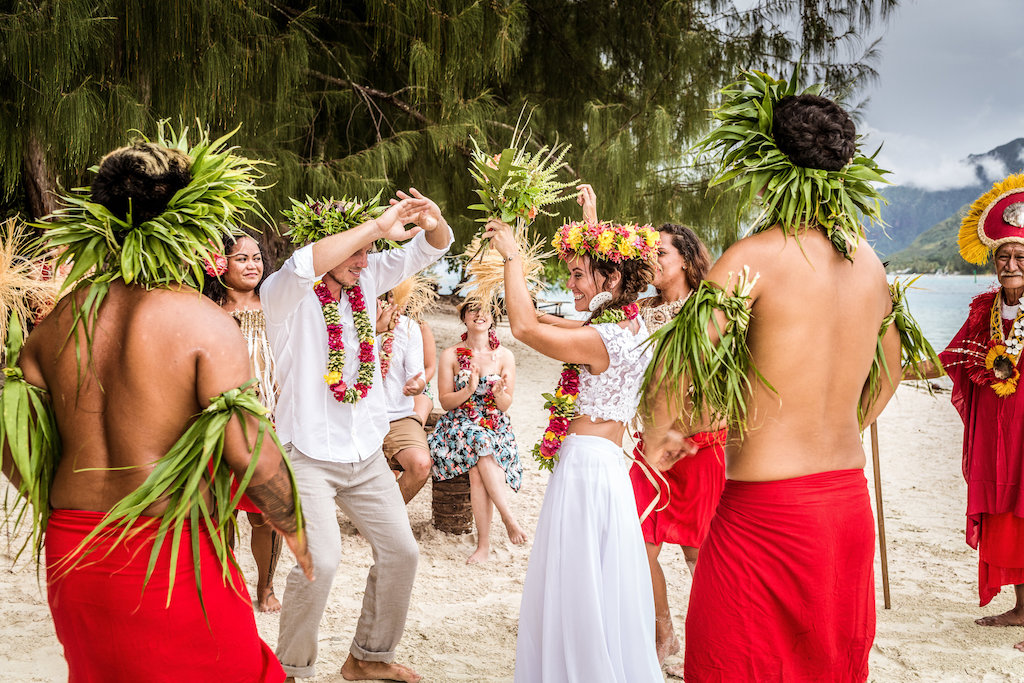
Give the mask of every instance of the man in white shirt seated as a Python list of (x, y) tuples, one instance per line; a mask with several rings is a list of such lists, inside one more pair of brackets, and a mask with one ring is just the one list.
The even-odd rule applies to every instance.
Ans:
[[(301, 212), (304, 232), (315, 241), (300, 248), (262, 286), (261, 299), (281, 384), (275, 424), (290, 457), (297, 480), (316, 580), (310, 582), (297, 567), (288, 575), (276, 653), (289, 677), (314, 677), (319, 625), (341, 557), (341, 538), (335, 510), (339, 506), (372, 547), (375, 561), (368, 574), (361, 612), (348, 657), (340, 671), (346, 680), (384, 679), (414, 682), (421, 677), (409, 668), (392, 662), (403, 631), (419, 554), (399, 487), (380, 450), (389, 426), (379, 365), (374, 350), (374, 309), (376, 297), (432, 263), (445, 253), (454, 238), (437, 205), (412, 189), (380, 216), (340, 233), (331, 213), (339, 206), (316, 202), (293, 210), (293, 233)], [(410, 241), (401, 249), (370, 253), (375, 240)]]
[(415, 396), (422, 394), (426, 386), (422, 332), (414, 320), (394, 309), (393, 292), (388, 292), (387, 303), (381, 306), (377, 329), (377, 348), (380, 355), (387, 414), (390, 426), (383, 443), (383, 451), (391, 469), (398, 474), (399, 487), (407, 504), (424, 485), (429, 476), (432, 463), (423, 423), (415, 410)]

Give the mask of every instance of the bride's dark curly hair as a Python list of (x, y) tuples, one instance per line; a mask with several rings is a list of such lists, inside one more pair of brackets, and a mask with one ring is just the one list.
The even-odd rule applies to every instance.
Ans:
[(591, 273), (607, 278), (617, 271), (621, 276), (621, 289), (617, 296), (613, 294), (612, 300), (601, 306), (591, 314), (590, 319), (596, 318), (606, 310), (614, 308), (620, 308), (636, 301), (640, 293), (646, 289), (653, 279), (655, 273), (654, 266), (646, 260), (634, 259), (627, 259), (617, 263), (612, 261), (601, 259), (589, 259)]

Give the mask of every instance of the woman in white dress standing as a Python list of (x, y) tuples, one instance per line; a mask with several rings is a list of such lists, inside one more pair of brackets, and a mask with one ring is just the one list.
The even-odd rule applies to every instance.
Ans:
[(559, 254), (570, 270), (567, 287), (574, 295), (576, 311), (592, 311), (589, 324), (578, 328), (560, 328), (538, 322), (522, 271), (521, 259), (509, 225), (492, 219), (485, 234), (504, 259), (505, 300), (513, 336), (539, 352), (568, 364), (563, 370), (550, 425), (534, 453), (544, 467), (553, 467), (538, 523), (523, 592), (518, 633), (515, 678), (516, 683), (595, 682), (640, 683), (664, 681), (654, 647), (655, 620), (651, 579), (622, 444), (626, 423), (635, 415), (642, 376), (650, 357), (646, 329), (635, 304), (636, 298), (652, 279), (657, 258), (658, 234), (648, 227), (602, 223), (576, 223), (563, 226), (556, 238)]

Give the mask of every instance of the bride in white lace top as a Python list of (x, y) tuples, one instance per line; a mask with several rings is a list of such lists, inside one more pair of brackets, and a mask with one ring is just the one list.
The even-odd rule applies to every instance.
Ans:
[[(569, 267), (568, 289), (573, 293), (577, 311), (593, 310), (592, 324), (568, 328), (539, 323), (526, 285), (517, 246), (508, 225), (492, 219), (485, 234), (504, 259), (505, 301), (514, 337), (549, 357), (574, 365), (564, 368), (558, 394), (571, 396), (579, 387), (574, 416), (554, 417), (536, 454), (547, 468), (558, 454), (539, 518), (525, 582), (519, 620), (515, 682), (596, 681), (639, 683), (664, 681), (654, 649), (654, 610), (650, 574), (622, 446), (626, 422), (634, 416), (639, 400), (638, 389), (650, 355), (646, 328), (634, 302), (653, 277), (657, 253), (657, 233), (647, 228), (599, 223), (566, 225), (560, 233), (560, 255)], [(618, 322), (597, 322), (609, 318)]]

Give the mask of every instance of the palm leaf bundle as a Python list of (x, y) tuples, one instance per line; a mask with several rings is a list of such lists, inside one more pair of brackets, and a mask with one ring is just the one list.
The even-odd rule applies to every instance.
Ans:
[(439, 295), (436, 288), (436, 279), (425, 271), (408, 278), (391, 290), (394, 296), (394, 304), (399, 311), (410, 318), (417, 320), (426, 313), (431, 311), (436, 305), (439, 299)]
[(800, 91), (797, 81), (799, 63), (789, 81), (775, 79), (760, 71), (744, 72), (741, 79), (722, 90), (724, 104), (713, 112), (713, 118), (720, 122), (709, 134), (695, 145), (694, 151), (700, 154), (717, 154), (721, 157), (719, 168), (711, 181), (710, 186), (731, 182), (729, 189), (742, 190), (738, 213), (740, 217), (761, 195), (762, 209), (751, 228), (754, 233), (781, 224), (787, 233), (795, 235), (805, 226), (819, 226), (825, 230), (834, 248), (851, 261), (862, 230), (862, 217), (873, 223), (882, 224), (880, 210), (883, 199), (872, 183), (883, 182), (888, 171), (880, 169), (875, 161), (876, 152), (870, 156), (861, 155), (858, 150), (851, 162), (837, 172), (797, 166), (779, 149), (772, 135), (774, 105), (785, 96), (801, 94), (820, 94), (822, 85), (814, 85)]
[[(652, 402), (666, 401), (677, 413), (673, 418), (673, 424), (677, 419), (726, 422), (730, 429), (741, 433), (746, 430), (747, 403), (751, 390), (751, 374), (755, 375), (770, 389), (774, 390), (754, 367), (746, 340), (750, 319), (750, 292), (757, 280), (746, 267), (735, 279), (731, 294), (716, 284), (704, 280), (691, 295), (675, 317), (651, 336), (649, 343), (654, 344), (654, 356), (645, 373), (642, 392), (644, 414), (652, 415)], [(717, 343), (712, 341), (707, 332), (714, 328), (719, 339)], [(719, 311), (725, 318), (725, 326), (721, 325), (716, 315)]]
[[(904, 283), (895, 278), (889, 286), (892, 303), (892, 311), (884, 318), (880, 328), (875, 356), (867, 380), (867, 400), (858, 406), (858, 420), (863, 428), (863, 418), (879, 395), (881, 371), (890, 375), (882, 344), (882, 340), (890, 325), (895, 325), (900, 337), (901, 351), (901, 369), (909, 369), (919, 379), (925, 379), (922, 366), (927, 360), (940, 369), (942, 365), (935, 351), (924, 335), (918, 324), (911, 314), (906, 302), (906, 291), (919, 279), (916, 277)], [(929, 392), (931, 392), (931, 383), (926, 383)]]
[(473, 138), (469, 172), (478, 185), (474, 190), (481, 202), (468, 206), (470, 210), (482, 212), (484, 216), (476, 220), (483, 223), (495, 217), (509, 224), (519, 221), (527, 224), (533, 221), (538, 214), (553, 215), (542, 208), (569, 198), (562, 191), (575, 183), (557, 181), (557, 175), (571, 146), (567, 145), (542, 146), (536, 153), (527, 151), (527, 141), (517, 128), (510, 146), (495, 154), (484, 152)]
[[(466, 272), (469, 278), (458, 288), (458, 293), (468, 300), (476, 302), (487, 310), (492, 310), (496, 305), (499, 293), (503, 291), (504, 283), (504, 260), (496, 250), (482, 244), (482, 239), (478, 234), (467, 245), (461, 257), (466, 259)], [(519, 250), (523, 273), (529, 290), (535, 294), (546, 286), (543, 280), (544, 261), (554, 255), (553, 251), (544, 251), (545, 244), (542, 240), (530, 241), (525, 226), (517, 225), (512, 228)]]
[[(206, 531), (221, 565), (222, 575), (227, 578), (230, 566), (238, 567), (226, 540), (225, 530), (235, 523), (235, 510), (254, 472), (264, 441), (270, 437), (280, 451), (281, 446), (264, 407), (257, 398), (253, 379), (243, 387), (230, 390), (214, 398), (166, 454), (156, 462), (153, 470), (142, 485), (117, 503), (66, 559), (54, 568), (61, 573), (70, 571), (97, 549), (98, 541), (116, 537), (115, 542), (150, 529), (154, 518), (143, 515), (145, 510), (158, 501), (167, 500), (167, 506), (159, 521), (145, 579), (148, 583), (164, 543), (170, 543), (170, 569), (167, 599), (169, 604), (176, 575), (176, 561), (181, 547), (186, 521), (189, 527), (188, 542), (192, 545), (196, 581), (202, 598), (199, 545), (201, 529)], [(234, 496), (230, 493), (234, 476), (223, 455), (225, 432), (232, 419), (241, 424), (247, 444), (251, 439), (245, 425), (247, 416), (256, 417), (258, 424), (251, 452), (252, 458)], [(298, 529), (302, 533), (303, 523), (299, 494), (291, 465), (282, 452), (282, 458), (289, 475)], [(207, 490), (213, 504), (207, 503)]]
[(61, 281), (50, 276), (45, 257), (40, 256), (32, 258), (25, 256), (30, 250), (30, 239), (23, 223), (12, 218), (0, 223), (0, 354), (6, 347), (8, 323), (13, 313), (17, 318), (23, 330), (29, 323), (47, 314), (56, 302), (61, 286)]
[(49, 496), (61, 453), (61, 442), (48, 392), (27, 382), (17, 363), (23, 341), (22, 324), (16, 311), (12, 311), (9, 320), (5, 352), (8, 364), (3, 370), (3, 383), (0, 387), (0, 451), (9, 451), (16, 475), (18, 496), (13, 502), (5, 495), (4, 506), (5, 522), (10, 523), (13, 516), (13, 527), (16, 531), (27, 517), (31, 518), (32, 527), (30, 535), (16, 552), (16, 558), (31, 544), (39, 571), (43, 538), (50, 512)]

